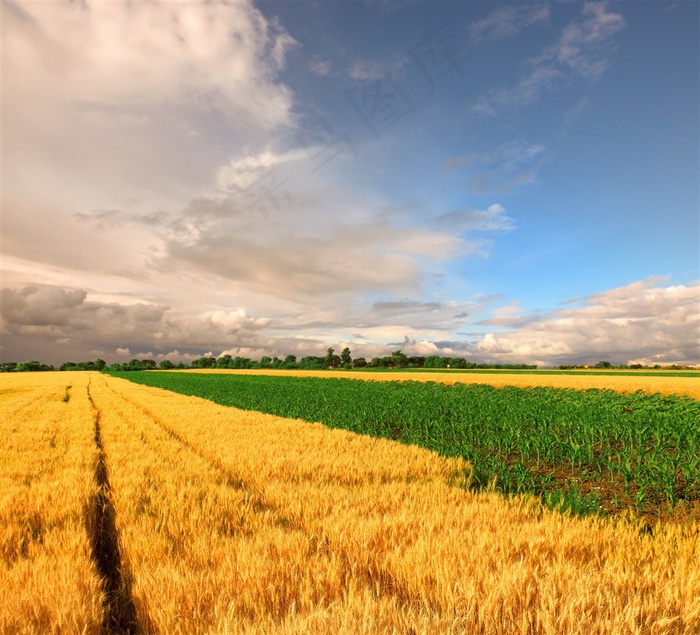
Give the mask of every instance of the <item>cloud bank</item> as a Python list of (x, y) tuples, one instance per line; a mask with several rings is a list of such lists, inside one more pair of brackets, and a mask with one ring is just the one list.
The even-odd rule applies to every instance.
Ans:
[[(31, 351), (57, 364), (69, 354), (114, 359), (141, 354), (159, 358), (186, 359), (209, 353), (217, 356), (226, 352), (242, 355), (322, 354), (328, 345), (349, 345), (356, 356), (384, 355), (388, 347), (400, 348), (407, 354), (465, 356), (474, 361), (534, 363), (545, 366), (569, 363), (594, 363), (602, 358), (617, 363), (698, 365), (700, 361), (700, 284), (662, 286), (664, 279), (650, 278), (615, 289), (570, 300), (557, 309), (540, 313), (524, 313), (513, 307), (505, 310), (490, 308), (488, 302), (421, 302), (410, 300), (379, 300), (364, 306), (333, 305), (311, 317), (301, 312), (273, 315), (250, 315), (244, 310), (183, 312), (164, 305), (92, 301), (87, 290), (45, 286), (3, 290), (2, 301), (3, 345), (10, 358)], [(487, 311), (491, 316), (475, 323), (487, 331), (477, 337), (459, 338), (460, 329), (474, 316)]]
[(499, 327), (499, 332), (488, 333), (473, 347), (476, 354), (492, 360), (521, 359), (525, 358), (539, 363), (591, 363), (604, 359), (617, 363), (668, 364), (697, 365), (700, 361), (700, 284), (659, 286), (663, 279), (653, 277), (615, 289), (571, 300), (561, 308), (539, 314), (517, 314), (489, 318), (480, 323), (487, 327)]

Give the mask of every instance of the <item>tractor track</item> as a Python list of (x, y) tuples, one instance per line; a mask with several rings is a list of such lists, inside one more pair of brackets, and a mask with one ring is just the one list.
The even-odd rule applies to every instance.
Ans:
[(313, 550), (334, 551), (344, 564), (345, 576), (358, 576), (369, 589), (376, 593), (377, 597), (391, 595), (400, 603), (406, 605), (419, 605), (425, 602), (423, 597), (409, 590), (390, 570), (383, 566), (357, 567), (357, 554), (348, 552), (346, 547), (334, 543), (334, 541), (320, 535), (318, 528), (310, 526), (295, 517), (277, 503), (268, 499), (264, 492), (231, 469), (221, 458), (211, 454), (160, 420), (157, 414), (137, 401), (132, 400), (113, 388), (108, 381), (103, 379), (105, 386), (118, 398), (144, 414), (159, 428), (171, 438), (179, 443), (220, 473), (225, 479), (225, 484), (233, 489), (246, 491), (255, 500), (254, 507), (255, 511), (270, 511), (284, 519), (284, 525), (287, 529), (300, 532), (308, 538), (310, 545), (314, 545)]
[(111, 496), (111, 488), (101, 429), (101, 414), (93, 399), (88, 382), (87, 397), (93, 411), (94, 438), (97, 454), (94, 471), (94, 480), (98, 491), (91, 497), (86, 514), (86, 526), (90, 543), (92, 559), (101, 578), (105, 596), (104, 603), (103, 630), (110, 635), (137, 635), (142, 632), (139, 626), (131, 588), (131, 575), (124, 563), (120, 549), (118, 531), (116, 525), (116, 515)]

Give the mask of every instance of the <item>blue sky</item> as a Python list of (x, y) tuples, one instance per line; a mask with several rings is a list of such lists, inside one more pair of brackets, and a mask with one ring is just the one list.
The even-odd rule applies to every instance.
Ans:
[(597, 361), (700, 364), (699, 67), (698, 3), (297, 2), (175, 3), (3, 3), (3, 318), (2, 359), (38, 358), (50, 362), (101, 357), (113, 362), (144, 356), (173, 360), (228, 353), (247, 356), (324, 354), (326, 347), (350, 347), (356, 355), (384, 355), (400, 347), (405, 353), (459, 355), (477, 361), (553, 364)]

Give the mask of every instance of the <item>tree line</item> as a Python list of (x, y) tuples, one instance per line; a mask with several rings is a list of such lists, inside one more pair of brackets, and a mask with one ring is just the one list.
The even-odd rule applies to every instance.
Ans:
[(345, 347), (338, 355), (333, 348), (328, 348), (325, 356), (306, 356), (299, 358), (293, 354), (282, 357), (263, 356), (259, 360), (227, 354), (218, 357), (204, 356), (194, 360), (189, 364), (182, 361), (175, 363), (167, 359), (157, 362), (152, 359), (133, 359), (128, 362), (108, 364), (102, 359), (91, 361), (65, 362), (58, 367), (41, 363), (35, 360), (20, 363), (6, 362), (0, 364), (0, 372), (74, 371), (93, 370), (126, 371), (192, 369), (207, 368), (232, 369), (290, 369), (307, 370), (381, 368), (386, 369), (442, 368), (461, 369), (535, 369), (537, 365), (515, 364), (495, 364), (475, 363), (459, 357), (431, 356), (408, 356), (397, 350), (386, 356), (372, 358), (368, 360), (364, 357), (353, 358), (349, 348)]
[[(304, 356), (299, 359), (294, 354), (283, 357), (262, 356), (259, 360), (227, 354), (218, 357), (204, 356), (194, 360), (189, 364), (182, 361), (175, 363), (167, 359), (157, 362), (152, 359), (133, 359), (129, 362), (108, 364), (101, 358), (93, 361), (65, 362), (58, 367), (47, 365), (35, 360), (17, 363), (13, 362), (0, 363), (0, 372), (75, 371), (127, 371), (213, 368), (226, 369), (287, 369), (310, 370), (339, 369), (414, 369), (418, 368), (439, 369), (504, 369), (515, 370), (536, 369), (538, 365), (518, 364), (493, 364), (472, 362), (460, 357), (433, 356), (408, 356), (397, 350), (386, 356), (372, 358), (368, 360), (364, 357), (353, 358), (350, 349), (345, 347), (338, 356), (333, 348), (328, 348), (326, 356)], [(674, 365), (666, 366), (655, 365), (650, 367), (641, 364), (615, 365), (608, 361), (599, 361), (595, 365), (565, 364), (553, 367), (557, 369), (568, 370), (593, 368), (600, 369), (654, 369), (677, 370), (691, 369), (694, 367)]]
[(640, 369), (667, 370), (694, 370), (696, 367), (684, 365), (679, 365), (675, 364), (664, 366), (657, 364), (650, 366), (639, 363), (627, 364), (613, 364), (608, 361), (601, 360), (593, 365), (575, 364), (563, 364), (552, 367), (555, 369), (568, 370), (601, 369), (640, 370)]

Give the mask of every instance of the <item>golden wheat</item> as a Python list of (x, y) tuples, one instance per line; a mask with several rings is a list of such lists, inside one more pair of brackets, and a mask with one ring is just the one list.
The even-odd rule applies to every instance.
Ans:
[[(465, 490), (470, 466), (458, 459), (448, 459), (422, 449), (293, 420), (239, 410), (93, 373), (52, 374), (54, 385), (44, 389), (59, 407), (66, 377), (73, 381), (70, 402), (76, 408), (71, 439), (80, 437), (94, 419), (99, 422), (122, 556), (122, 568), (142, 633), (275, 634), (328, 633), (483, 634), (694, 634), (700, 631), (700, 527), (656, 527), (653, 536), (642, 535), (632, 523), (574, 519), (555, 514), (526, 498), (507, 500), (496, 495)], [(15, 393), (25, 410), (8, 408), (4, 428), (13, 430), (20, 422), (40, 436), (41, 426), (32, 422), (30, 392)], [(56, 596), (53, 610), (78, 624), (79, 607), (68, 609)], [(40, 567), (32, 573), (45, 585), (56, 582), (52, 571)], [(40, 597), (38, 588), (27, 591), (28, 602)], [(58, 510), (68, 502), (68, 496), (54, 503)], [(73, 493), (73, 506), (86, 496)], [(24, 471), (43, 474), (46, 466)], [(83, 443), (86, 456), (95, 450)]]
[(4, 634), (53, 633), (100, 633), (102, 618), (102, 594), (99, 580), (90, 558), (89, 542), (85, 527), (86, 507), (94, 493), (93, 466), (95, 451), (90, 424), (88, 403), (85, 397), (86, 375), (44, 374), (3, 375), (0, 399), (0, 584), (2, 599), (0, 610), (0, 632)]
[(370, 372), (359, 372), (335, 370), (331, 371), (314, 371), (259, 369), (241, 370), (219, 369), (189, 369), (183, 372), (205, 373), (253, 374), (286, 376), (360, 379), (368, 381), (414, 381), (443, 383), (484, 384), (500, 387), (506, 386), (568, 388), (579, 390), (592, 389), (608, 389), (623, 393), (637, 392), (686, 395), (700, 400), (700, 373), (690, 376), (670, 376), (666, 377), (635, 372), (635, 375), (618, 375), (606, 374), (604, 370), (594, 374), (577, 374), (575, 370), (560, 375), (531, 372), (527, 373), (511, 372), (507, 370), (486, 373), (475, 371), (414, 372), (410, 371)]
[[(107, 459), (117, 461), (112, 469), (117, 512), (134, 576), (143, 620), (152, 632), (369, 633), (696, 633), (700, 627), (700, 559), (697, 528), (657, 527), (654, 537), (641, 537), (634, 525), (565, 518), (525, 499), (505, 500), (495, 495), (470, 493), (456, 485), (469, 473), (467, 464), (419, 449), (302, 422), (225, 408), (206, 401), (106, 378), (94, 397), (104, 414)], [(144, 496), (159, 506), (160, 524), (144, 525), (137, 508)], [(156, 463), (151, 451), (171, 457), (166, 464)], [(141, 477), (147, 466), (155, 488)], [(117, 471), (125, 470), (124, 482), (117, 481)]]

